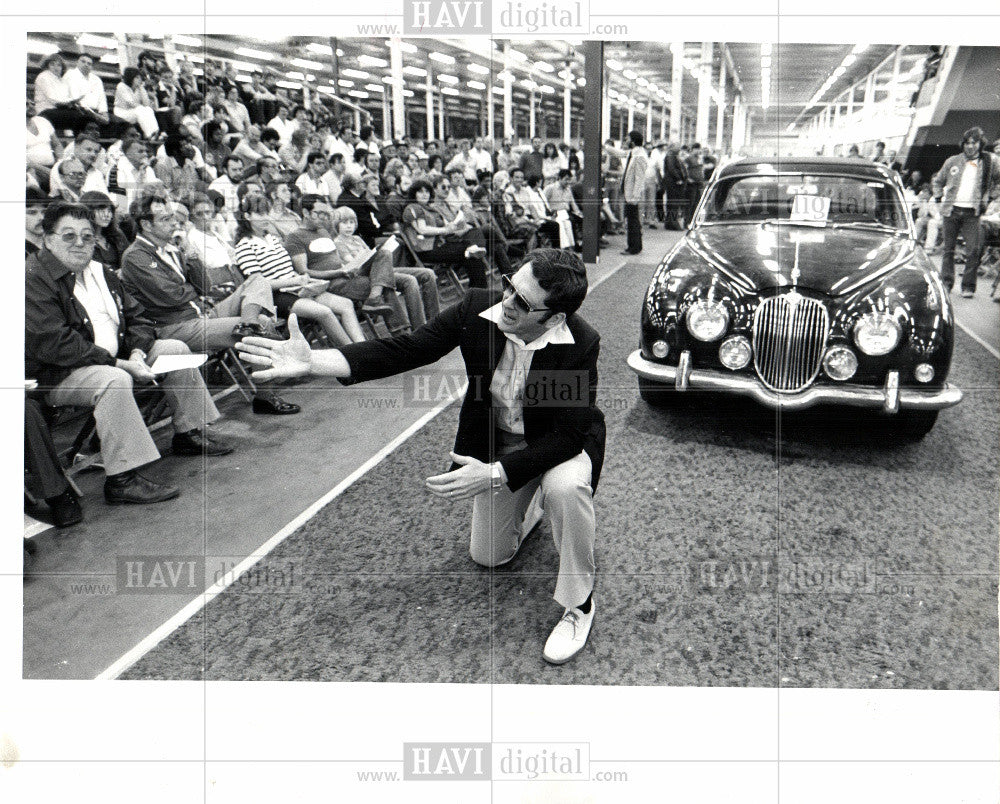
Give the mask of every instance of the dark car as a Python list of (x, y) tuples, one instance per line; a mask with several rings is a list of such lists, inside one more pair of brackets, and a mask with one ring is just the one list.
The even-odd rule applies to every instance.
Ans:
[(934, 426), (939, 410), (959, 403), (963, 392), (946, 382), (953, 349), (954, 320), (948, 293), (917, 240), (898, 176), (883, 165), (855, 159), (812, 158), (780, 160), (740, 160), (719, 168), (706, 189), (688, 232), (660, 263), (651, 280), (642, 308), (640, 349), (628, 356), (628, 364), (638, 376), (641, 396), (652, 405), (667, 405), (692, 388), (746, 395), (769, 407), (796, 410), (824, 404), (853, 406), (884, 411), (887, 429), (902, 437), (919, 439)]

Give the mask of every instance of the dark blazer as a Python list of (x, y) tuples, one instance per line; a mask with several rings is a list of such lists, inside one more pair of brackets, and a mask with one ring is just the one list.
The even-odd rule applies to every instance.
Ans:
[(48, 389), (57, 385), (75, 369), (93, 365), (115, 365), (116, 358), (128, 359), (133, 349), (137, 348), (148, 353), (155, 339), (154, 329), (141, 306), (125, 292), (117, 277), (105, 268), (104, 276), (119, 313), (119, 350), (116, 356), (95, 344), (93, 328), (86, 311), (74, 296), (76, 276), (45, 248), (28, 259), (26, 266), (25, 343), (25, 377), (38, 379), (40, 387)]
[[(498, 459), (507, 475), (509, 488), (516, 491), (534, 478), (585, 450), (593, 462), (592, 489), (596, 489), (603, 462), (606, 433), (603, 414), (596, 405), (597, 369), (600, 335), (577, 314), (566, 319), (575, 344), (549, 345), (534, 353), (527, 380), (524, 398), (545, 401), (524, 406), (525, 448), (499, 458), (494, 455), (495, 437), (490, 384), (504, 350), (506, 336), (492, 323), (478, 314), (500, 301), (500, 294), (472, 288), (461, 303), (456, 304), (416, 331), (388, 339), (351, 344), (341, 349), (351, 368), (351, 376), (344, 384), (387, 377), (433, 363), (459, 346), (470, 382), (461, 409), (454, 451), (490, 463)], [(554, 379), (571, 385), (579, 377), (582, 395), (565, 406), (544, 395)]]
[[(389, 233), (381, 222), (382, 211), (365, 196), (359, 196), (347, 191), (343, 191), (336, 201), (336, 207), (348, 207), (354, 211), (358, 222), (356, 233), (372, 249), (375, 245), (376, 238)], [(380, 225), (376, 226), (372, 219), (373, 214)]]
[(177, 323), (199, 317), (199, 309), (203, 314), (208, 308), (200, 299), (207, 291), (208, 282), (201, 264), (186, 260), (178, 253), (178, 259), (187, 278), (182, 278), (171, 264), (158, 255), (155, 246), (143, 237), (139, 237), (127, 248), (122, 257), (120, 275), (124, 288), (142, 304), (149, 318), (159, 326)]

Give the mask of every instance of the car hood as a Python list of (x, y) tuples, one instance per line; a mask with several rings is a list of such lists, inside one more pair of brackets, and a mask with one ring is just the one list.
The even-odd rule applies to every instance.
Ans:
[(829, 295), (840, 295), (851, 291), (906, 261), (913, 253), (914, 243), (905, 236), (893, 236), (878, 232), (787, 225), (773, 224), (704, 226), (687, 233), (688, 244), (695, 252), (751, 289), (760, 292), (775, 288), (796, 286)]

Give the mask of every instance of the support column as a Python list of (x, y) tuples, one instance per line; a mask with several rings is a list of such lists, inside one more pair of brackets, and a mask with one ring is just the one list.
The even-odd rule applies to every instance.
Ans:
[(699, 87), (698, 91), (697, 112), (695, 136), (696, 141), (703, 145), (707, 143), (709, 132), (709, 118), (711, 98), (710, 92), (711, 82), (713, 43), (709, 42), (702, 42), (701, 47), (700, 73), (698, 81)]
[(653, 104), (653, 96), (648, 93), (646, 107), (646, 125), (645, 142), (649, 142), (652, 141), (652, 126)]
[(492, 78), (490, 75), (490, 80), (487, 84), (486, 92), (488, 138), (492, 141), (496, 139), (495, 124), (495, 108)]
[(683, 64), (684, 42), (676, 42), (671, 45), (671, 50), (673, 55), (671, 72), (671, 105), (670, 128), (670, 139), (675, 143), (680, 143), (682, 139), (682, 130), (681, 126), (682, 110)]
[(382, 134), (383, 140), (392, 139), (392, 129), (390, 123), (391, 114), (389, 96), (383, 92), (382, 97)]
[[(598, 99), (607, 99), (606, 88), (604, 84), (604, 42), (589, 40), (583, 45), (585, 86), (584, 90), (583, 145), (584, 151), (583, 166), (583, 180), (584, 196), (582, 205), (583, 227), (582, 257), (585, 263), (598, 262), (600, 229), (601, 187), (601, 168), (603, 143), (610, 129), (610, 121)], [(605, 119), (609, 122), (605, 130)]]
[(731, 151), (735, 154), (741, 150), (744, 144), (743, 140), (744, 130), (745, 110), (743, 106), (741, 96), (737, 95), (734, 100), (733, 123), (730, 145)]
[[(609, 84), (606, 72), (606, 68), (601, 70), (602, 84), (600, 93), (601, 109), (601, 143), (611, 138), (611, 100), (608, 92), (609, 88)], [(594, 97), (585, 86), (585, 98), (590, 97)]]
[(510, 69), (510, 42), (504, 44), (503, 57), (503, 70), (504, 74), (503, 93), (503, 107), (504, 137), (513, 137), (514, 133), (514, 129), (512, 123), (512, 75)]
[(562, 138), (565, 143), (569, 144), (571, 140), (571, 128), (572, 78), (568, 64), (566, 67), (566, 77), (564, 80), (563, 105), (563, 131)]
[(432, 74), (432, 69), (428, 63), (425, 85), (425, 101), (427, 141), (436, 140), (435, 133), (434, 110), (434, 90)]
[(634, 104), (630, 102), (627, 107), (627, 131), (630, 132), (634, 129)]
[(528, 130), (529, 138), (532, 138), (536, 136), (536, 100), (535, 90), (531, 89), (529, 93), (529, 121)]
[(664, 101), (661, 105), (661, 110), (659, 134), (660, 141), (666, 140), (666, 130), (667, 108), (666, 104)]
[(444, 111), (445, 98), (444, 94), (438, 90), (438, 128), (440, 137), (443, 141), (446, 136), (445, 117), (445, 109)]
[(406, 123), (405, 100), (403, 93), (403, 73), (401, 41), (400, 37), (391, 37), (389, 41), (390, 58), (392, 105), (392, 133), (394, 139), (400, 139), (406, 136)]
[(725, 119), (727, 79), (727, 67), (724, 59), (720, 59), (720, 65), (719, 88), (720, 97), (717, 107), (717, 114), (715, 148), (717, 154), (722, 151)]
[[(176, 49), (171, 34), (165, 34), (162, 41), (164, 52), (164, 59), (166, 63), (175, 73), (178, 70)], [(122, 69), (124, 69), (125, 62), (120, 62)]]

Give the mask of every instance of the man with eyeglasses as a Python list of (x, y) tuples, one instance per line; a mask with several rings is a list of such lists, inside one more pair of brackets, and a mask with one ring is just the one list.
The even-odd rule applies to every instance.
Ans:
[[(187, 346), (176, 340), (158, 340), (141, 306), (124, 291), (116, 276), (92, 258), (95, 240), (92, 212), (83, 205), (56, 202), (47, 209), (42, 220), (43, 248), (27, 261), (25, 323), (26, 376), (37, 380), (50, 405), (92, 407), (106, 474), (104, 493), (107, 504), (140, 504), (166, 501), (179, 495), (178, 488), (156, 482), (139, 474), (137, 469), (161, 457), (144, 423), (133, 395), (133, 385), (156, 382), (150, 367), (160, 355), (191, 354)], [(205, 433), (205, 426), (220, 417), (197, 368), (164, 373), (159, 380), (172, 411), (174, 454), (222, 456), (232, 451), (230, 445)]]
[(961, 233), (966, 246), (966, 261), (961, 283), (961, 293), (964, 298), (972, 298), (975, 293), (983, 242), (980, 219), (990, 199), (1000, 193), (1000, 161), (984, 149), (985, 135), (981, 128), (975, 127), (963, 133), (962, 152), (947, 159), (941, 169), (931, 180), (935, 199), (940, 200), (944, 243), (941, 267), (941, 279), (950, 292), (954, 283), (954, 256), (958, 234)]
[(346, 384), (383, 378), (431, 364), (460, 346), (470, 384), (461, 409), (450, 471), (426, 479), (426, 489), (446, 502), (473, 500), (470, 552), (475, 563), (491, 568), (511, 561), (544, 513), (548, 517), (560, 562), (554, 598), (565, 610), (544, 646), (543, 658), (554, 665), (566, 662), (585, 646), (593, 621), (595, 515), (592, 497), (604, 459), (605, 419), (595, 403), (600, 335), (576, 313), (588, 292), (585, 266), (575, 254), (553, 248), (530, 251), (520, 269), (504, 283), (503, 294), (473, 288), (464, 299), (410, 335), (346, 346), (338, 350), (311, 350), (291, 317), (289, 341), (273, 342), (259, 338), (245, 338), (238, 347), (249, 364), (258, 367), (253, 376), (267, 380), (310, 375), (336, 377)]
[[(95, 135), (84, 131), (75, 138), (73, 145), (72, 154), (64, 154), (62, 159), (55, 163), (50, 179), (50, 196), (61, 196), (65, 200), (76, 202), (82, 193), (92, 191), (108, 194), (107, 182), (102, 172), (96, 164), (101, 152), (101, 146)], [(62, 192), (64, 185), (62, 178), (65, 161), (77, 160), (83, 172), (82, 183), (72, 196)]]

